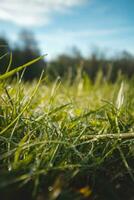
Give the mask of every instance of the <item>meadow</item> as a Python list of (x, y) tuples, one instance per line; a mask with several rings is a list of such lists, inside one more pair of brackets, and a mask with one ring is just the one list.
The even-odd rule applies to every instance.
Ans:
[[(25, 199), (48, 200), (84, 199), (95, 200), (116, 200), (125, 199), (132, 200), (134, 197), (133, 185), (134, 186), (134, 104), (134, 79), (129, 80), (120, 75), (115, 83), (108, 82), (103, 77), (100, 70), (93, 84), (89, 77), (79, 71), (73, 83), (68, 79), (63, 81), (59, 76), (54, 82), (50, 82), (48, 77), (42, 73), (39, 80), (32, 81), (32, 83), (24, 82), (22, 78), (24, 71), (28, 67), (42, 58), (42, 56), (24, 65), (0, 75), (0, 200)], [(16, 73), (14, 80), (9, 79)], [(21, 69), (23, 74), (17, 74)], [(11, 63), (11, 59), (8, 68), (9, 70)]]

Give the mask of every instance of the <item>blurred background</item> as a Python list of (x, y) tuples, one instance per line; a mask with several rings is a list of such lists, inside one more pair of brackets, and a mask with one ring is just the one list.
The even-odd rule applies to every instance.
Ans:
[(27, 69), (24, 74), (24, 80), (32, 80), (39, 77), (41, 72), (44, 67), (46, 72), (49, 76), (50, 80), (54, 80), (58, 75), (63, 79), (70, 77), (72, 81), (75, 77), (79, 69), (84, 73), (88, 74), (93, 83), (99, 71), (101, 71), (104, 78), (114, 82), (120, 73), (129, 78), (133, 78), (134, 72), (134, 11), (133, 13), (134, 4), (134, 0), (113, 0), (109, 1), (105, 0), (29, 0), (0, 0), (0, 73), (4, 73), (7, 69), (12, 52), (13, 57), (12, 62), (11, 69), (15, 68), (41, 55), (46, 53), (48, 54), (45, 59), (35, 64), (30, 68)]

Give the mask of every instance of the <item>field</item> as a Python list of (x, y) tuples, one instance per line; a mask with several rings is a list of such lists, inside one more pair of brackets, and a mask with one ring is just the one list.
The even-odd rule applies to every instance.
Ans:
[(0, 172), (0, 199), (3, 200), (21, 199), (52, 200), (56, 199), (61, 200), (72, 199), (85, 200), (83, 199), (96, 200), (132, 200), (134, 197), (134, 137), (134, 80), (128, 80), (120, 75), (115, 83), (107, 82), (101, 75), (101, 71), (98, 74), (94, 85), (85, 74), (78, 73), (76, 78), (72, 84), (69, 79), (62, 81), (59, 77), (53, 82), (49, 82), (47, 76), (41, 75), (40, 81), (34, 81), (31, 83), (26, 82), (24, 83), (21, 76), (17, 76), (13, 81), (9, 80), (11, 76), (34, 62), (39, 61), (37, 59), (17, 69), (0, 76)]

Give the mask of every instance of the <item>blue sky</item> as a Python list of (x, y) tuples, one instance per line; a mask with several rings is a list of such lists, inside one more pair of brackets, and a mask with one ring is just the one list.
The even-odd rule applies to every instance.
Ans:
[(0, 0), (0, 35), (6, 35), (7, 38), (14, 43), (16, 42), (18, 37), (18, 33), (23, 29), (28, 29), (34, 33), (37, 40), (42, 53), (48, 53), (48, 59), (52, 58), (63, 52), (69, 52), (73, 46), (77, 47), (81, 50), (82, 54), (86, 56), (90, 54), (93, 49), (97, 47), (108, 55), (112, 55), (124, 50), (126, 50), (134, 54), (134, 11), (133, 13), (134, 5), (134, 1), (132, 0), (65, 0)]

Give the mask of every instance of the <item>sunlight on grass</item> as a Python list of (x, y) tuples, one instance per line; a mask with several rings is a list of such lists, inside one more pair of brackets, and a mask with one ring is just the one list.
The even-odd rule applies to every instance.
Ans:
[[(56, 199), (59, 195), (63, 200), (69, 191), (73, 191), (72, 199), (80, 195), (84, 198), (90, 197), (92, 194), (93, 180), (91, 187), (89, 185), (83, 186), (82, 181), (80, 187), (74, 186), (70, 186), (74, 179), (74, 185), (77, 185), (77, 178), (82, 173), (86, 174), (89, 172), (91, 181), (94, 177), (98, 170), (106, 168), (107, 173), (112, 180), (116, 180), (117, 176), (123, 177), (128, 173), (133, 181), (134, 179), (134, 169), (131, 162), (134, 154), (134, 102), (133, 98), (134, 93), (133, 86), (133, 80), (123, 82), (119, 78), (116, 83), (110, 83), (103, 81), (99, 75), (94, 85), (86, 75), (77, 77), (72, 85), (68, 84), (68, 80), (63, 82), (59, 78), (53, 83), (47, 83), (42, 74), (39, 80), (31, 83), (25, 83), (20, 79), (14, 79), (12, 82), (7, 79), (17, 72), (43, 58), (42, 56), (14, 70), (8, 71), (4, 74), (0, 76), (0, 144), (0, 161), (1, 165), (0, 172), (0, 188), (4, 189), (10, 186), (19, 187), (26, 185), (31, 184), (31, 190), (34, 196), (38, 196), (39, 192), (45, 190), (48, 199)], [(8, 68), (10, 68), (12, 57), (11, 55)]]

